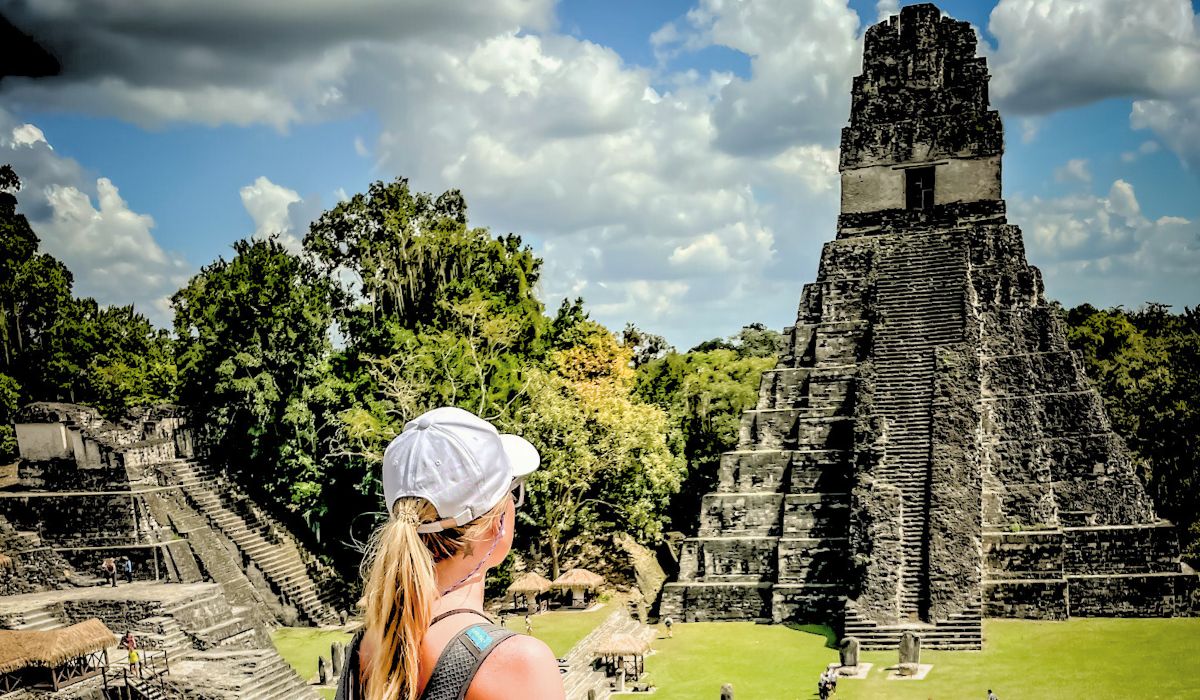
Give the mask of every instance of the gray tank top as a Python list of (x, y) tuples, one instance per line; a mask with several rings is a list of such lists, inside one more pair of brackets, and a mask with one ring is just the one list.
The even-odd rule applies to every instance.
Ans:
[[(422, 700), (463, 700), (474, 677), (485, 659), (500, 643), (517, 634), (489, 621), (484, 623), (476, 623), (468, 626), (451, 639), (442, 652), (420, 698)], [(353, 639), (347, 651), (347, 660), (338, 683), (335, 700), (362, 700), (364, 695), (359, 676), (359, 652), (362, 636), (361, 631)], [(470, 610), (453, 610), (434, 618), (430, 625), (446, 617), (460, 613), (481, 614)]]

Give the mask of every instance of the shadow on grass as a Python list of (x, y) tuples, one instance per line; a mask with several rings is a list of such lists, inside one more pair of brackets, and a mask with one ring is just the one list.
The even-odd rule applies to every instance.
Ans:
[(836, 632), (829, 626), (808, 624), (786, 623), (785, 627), (792, 630), (824, 637), (825, 641), (825, 647), (831, 649), (838, 649), (838, 638)]

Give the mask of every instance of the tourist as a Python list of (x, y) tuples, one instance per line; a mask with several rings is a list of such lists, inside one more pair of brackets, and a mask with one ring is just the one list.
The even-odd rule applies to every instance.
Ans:
[(527, 635), (531, 635), (533, 631), (533, 627), (531, 617), (528, 613), (525, 616), (525, 630)]
[(992, 689), (988, 689), (988, 693), (987, 700), (999, 700), (998, 696), (997, 695), (993, 693)]
[(117, 568), (113, 558), (106, 558), (103, 562), (102, 568), (105, 573), (106, 578), (110, 581), (112, 587), (117, 587)]
[(818, 681), (818, 693), (820, 700), (828, 700), (830, 689), (827, 680), (827, 672), (822, 672)]
[(365, 567), (363, 629), (351, 643), (335, 698), (339, 700), (415, 700), (419, 697), (464, 697), (469, 689), (472, 700), (510, 699), (514, 688), (521, 688), (521, 697), (536, 700), (561, 700), (565, 695), (554, 654), (543, 642), (496, 626), (483, 612), (485, 578), (490, 569), (502, 563), (511, 548), (516, 509), (523, 501), (523, 478), (539, 466), (537, 450), (521, 438), (499, 434), (489, 423), (459, 408), (438, 408), (410, 421), (384, 452), (382, 481), (389, 520), (375, 533)]
[(826, 672), (827, 682), (830, 694), (836, 694), (838, 679), (838, 669), (841, 665), (834, 664), (830, 664), (827, 668)]
[(121, 564), (121, 568), (124, 574), (124, 577), (127, 583), (133, 583), (133, 566), (132, 562), (128, 556), (123, 556)]
[(664, 623), (667, 633), (667, 638), (673, 638), (673, 630), (672, 632), (673, 619), (669, 616), (667, 616), (664, 621)]
[(136, 640), (131, 631), (127, 631), (119, 643), (119, 647), (125, 649), (128, 654), (129, 673), (136, 673), (140, 678), (141, 670), (140, 659)]

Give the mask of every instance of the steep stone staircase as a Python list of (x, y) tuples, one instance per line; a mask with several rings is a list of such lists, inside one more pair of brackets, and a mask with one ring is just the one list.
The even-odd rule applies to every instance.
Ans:
[[(175, 664), (182, 672), (172, 674), (172, 678), (178, 682), (186, 697), (236, 697), (240, 700), (319, 700), (316, 691), (297, 675), (295, 671), (272, 649), (241, 651), (217, 651), (195, 652)], [(193, 668), (202, 664), (203, 668)]]
[(294, 606), (304, 619), (315, 625), (336, 625), (339, 620), (337, 611), (320, 593), (308, 570), (313, 558), (305, 556), (295, 539), (286, 533), (286, 528), (272, 520), (246, 498), (234, 499), (240, 493), (228, 480), (218, 476), (208, 467), (189, 461), (181, 461), (172, 465), (172, 478), (183, 487), (185, 494), (211, 524), (234, 543), (246, 561), (253, 563), (284, 601)]
[(875, 338), (874, 355), (876, 377), (875, 404), (879, 415), (884, 419), (886, 438), (885, 456), (878, 473), (884, 481), (898, 487), (902, 495), (903, 540), (900, 615), (914, 621), (923, 619), (929, 599), (925, 575), (928, 561), (926, 525), (929, 509), (932, 414), (936, 347), (963, 341), (966, 268), (965, 250), (956, 249), (934, 236), (904, 236), (881, 256), (876, 290), (880, 317)]

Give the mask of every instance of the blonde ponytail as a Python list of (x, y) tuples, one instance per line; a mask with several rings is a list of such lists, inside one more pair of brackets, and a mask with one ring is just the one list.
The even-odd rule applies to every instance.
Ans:
[(486, 527), (503, 512), (505, 502), (466, 526), (427, 534), (417, 533), (417, 524), (438, 520), (438, 513), (429, 502), (420, 498), (399, 498), (394, 505), (391, 519), (374, 533), (364, 566), (365, 589), (364, 646), (372, 651), (359, 670), (364, 676), (365, 700), (416, 700), (419, 680), (420, 645), (431, 620), (431, 606), (438, 597), (434, 563), (455, 555), (470, 543), (473, 534)]

